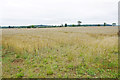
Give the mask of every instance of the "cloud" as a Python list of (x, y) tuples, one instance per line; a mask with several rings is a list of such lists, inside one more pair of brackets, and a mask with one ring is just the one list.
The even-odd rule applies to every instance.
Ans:
[(80, 20), (85, 23), (98, 23), (109, 22), (107, 23), (117, 22), (118, 14), (118, 0), (2, 0), (0, 6), (1, 4), (1, 8), (0, 10), (2, 13), (0, 14), (2, 18), (1, 19), (1, 25), (21, 25), (38, 24), (55, 24), (70, 23), (75, 23), (79, 20)]

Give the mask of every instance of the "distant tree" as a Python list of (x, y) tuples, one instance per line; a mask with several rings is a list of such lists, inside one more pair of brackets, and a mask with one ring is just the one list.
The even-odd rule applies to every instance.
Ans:
[(33, 26), (32, 24), (31, 28), (35, 28), (34, 24)]
[(74, 24), (72, 24), (72, 27), (74, 27)]
[(11, 26), (7, 26), (10, 28), (11, 28)]
[(78, 25), (79, 27), (82, 22), (80, 21), (78, 21)]
[(29, 26), (26, 27), (28, 28), (35, 28), (35, 26), (33, 25)]
[(31, 26), (27, 26), (27, 28), (31, 28)]
[(65, 23), (65, 27), (67, 27), (67, 23)]
[(100, 26), (100, 24), (97, 25)]
[(116, 26), (116, 23), (112, 23), (112, 26)]
[(63, 27), (63, 24), (61, 24), (60, 27)]
[(104, 26), (106, 26), (106, 23), (104, 21)]

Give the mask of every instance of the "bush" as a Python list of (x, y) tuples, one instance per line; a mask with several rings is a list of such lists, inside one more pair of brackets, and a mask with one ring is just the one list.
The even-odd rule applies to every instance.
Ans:
[(17, 78), (22, 78), (24, 75), (25, 74), (21, 72), (16, 74)]
[(47, 73), (47, 75), (52, 75), (53, 73), (53, 71), (52, 70), (48, 70)]

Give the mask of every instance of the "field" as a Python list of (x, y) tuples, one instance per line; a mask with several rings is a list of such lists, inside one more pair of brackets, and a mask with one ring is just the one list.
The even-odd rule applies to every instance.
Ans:
[(2, 76), (2, 30), (0, 30), (0, 80)]
[(118, 28), (116, 27), (99, 27), (95, 26), (97, 27), (72, 27), (52, 28), (42, 28), (36, 29), (38, 28), (30, 29), (3, 29), (2, 32), (2, 69), (3, 73), (2, 77), (7, 78), (21, 78), (19, 77), (28, 78), (114, 78), (118, 77), (118, 34), (117, 36)]

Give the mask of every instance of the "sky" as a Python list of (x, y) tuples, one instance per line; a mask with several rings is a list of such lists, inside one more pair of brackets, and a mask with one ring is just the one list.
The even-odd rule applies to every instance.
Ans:
[(40, 25), (42, 24), (53, 25), (66, 24), (64, 23), (71, 24), (77, 24), (77, 21), (82, 21), (82, 24), (92, 24), (103, 23), (105, 22), (110, 24), (114, 23), (118, 23), (118, 4), (119, 0), (0, 0), (0, 24), (1, 26), (5, 26), (12, 25), (10, 26), (25, 25)]

